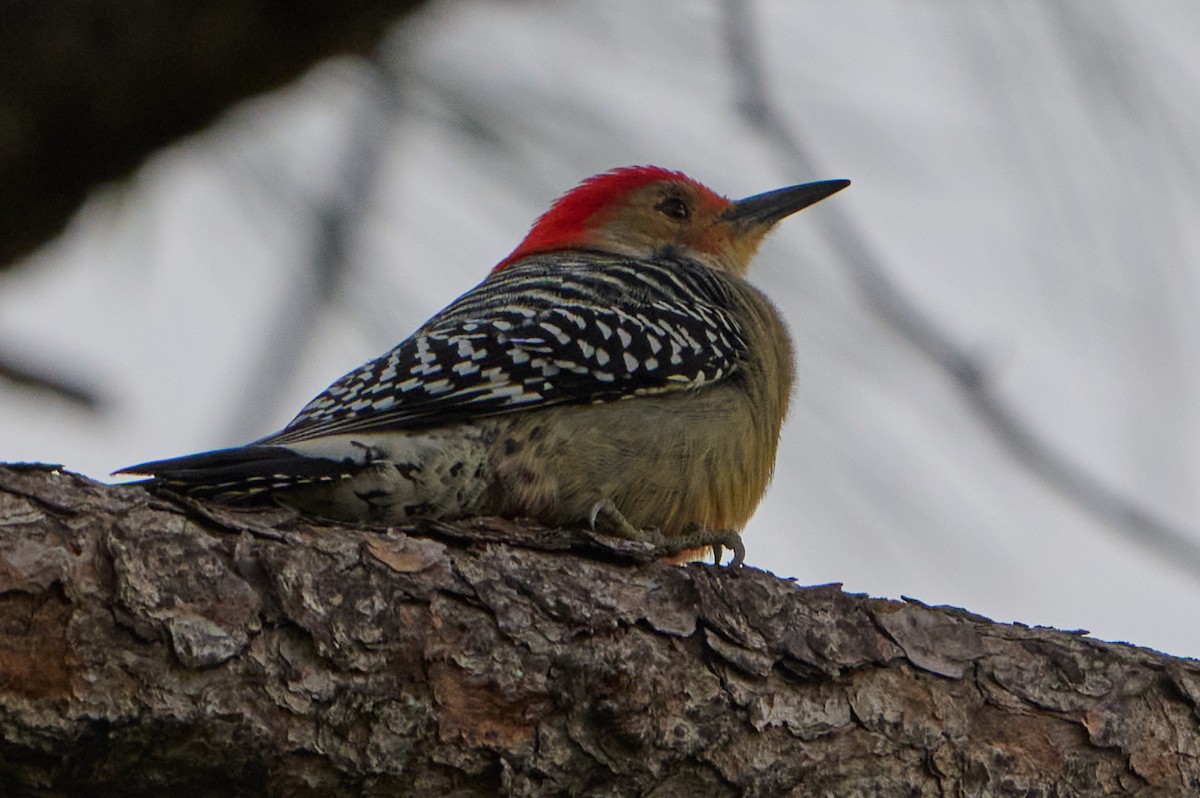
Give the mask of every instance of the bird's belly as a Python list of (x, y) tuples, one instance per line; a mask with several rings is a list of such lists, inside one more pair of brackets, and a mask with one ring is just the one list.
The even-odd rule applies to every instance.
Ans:
[(716, 388), (683, 399), (642, 397), (636, 399), (549, 409), (526, 419), (515, 415), (511, 423), (501, 428), (491, 450), (490, 469), (494, 476), (491, 505), (499, 514), (530, 517), (552, 524), (577, 523), (586, 518), (596, 501), (610, 498), (629, 522), (637, 527), (658, 527), (666, 536), (679, 535), (693, 522), (709, 529), (741, 529), (754, 511), (770, 478), (781, 419), (757, 419), (740, 404), (746, 401), (743, 393), (732, 389)]

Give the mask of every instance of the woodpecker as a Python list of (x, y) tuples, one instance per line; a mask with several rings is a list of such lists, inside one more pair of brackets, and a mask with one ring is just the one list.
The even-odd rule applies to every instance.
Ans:
[(151, 483), (185, 495), (233, 504), (280, 503), (311, 515), (342, 521), (388, 524), (419, 516), (449, 519), (482, 515), (530, 518), (551, 526), (591, 524), (594, 529), (666, 545), (674, 551), (732, 548), (739, 564), (743, 553), (739, 536), (771, 479), (794, 376), (788, 331), (773, 304), (744, 278), (762, 238), (778, 221), (848, 186), (846, 179), (807, 183), (731, 201), (681, 173), (651, 166), (633, 166), (592, 176), (554, 202), (512, 252), (481, 281), (387, 353), (342, 377), (306, 405), (284, 429), (247, 445), (134, 465), (117, 473), (148, 475)]

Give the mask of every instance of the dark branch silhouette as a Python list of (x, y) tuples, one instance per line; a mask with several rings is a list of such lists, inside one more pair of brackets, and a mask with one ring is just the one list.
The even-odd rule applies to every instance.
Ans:
[(0, 241), (0, 270), (59, 232), (91, 189), (102, 183), (126, 177), (150, 152), (201, 128), (237, 100), (286, 84), (321, 58), (341, 53), (369, 51), (393, 22), (420, 2), (371, 0), (327, 4), (262, 0), (225, 0), (196, 4), (163, 4), (145, 0), (36, 2), (17, 0), (0, 7)]
[(28, 359), (0, 350), (0, 381), (22, 388), (27, 388), (65, 400), (85, 410), (94, 411), (100, 408), (103, 404), (102, 398), (96, 389), (77, 376), (70, 376), (53, 371), (44, 365), (29, 363)]

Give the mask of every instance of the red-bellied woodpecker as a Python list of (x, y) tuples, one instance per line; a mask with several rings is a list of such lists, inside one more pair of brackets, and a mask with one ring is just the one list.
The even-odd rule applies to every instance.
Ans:
[(524, 241), (485, 278), (390, 351), (339, 379), (311, 402), (281, 431), (245, 446), (126, 467), (175, 492), (232, 503), (275, 501), (314, 515), (341, 520), (391, 523), (415, 516), (447, 518), (482, 515), (532, 518), (552, 526), (585, 522), (630, 537), (656, 539), (679, 550), (718, 543), (731, 546), (740, 562), (740, 531), (755, 510), (771, 478), (794, 373), (789, 335), (773, 305), (743, 278), (762, 238), (781, 219), (842, 189), (849, 181), (833, 180), (793, 186), (731, 202), (682, 174), (654, 167), (628, 167), (593, 176), (559, 199), (535, 222)]

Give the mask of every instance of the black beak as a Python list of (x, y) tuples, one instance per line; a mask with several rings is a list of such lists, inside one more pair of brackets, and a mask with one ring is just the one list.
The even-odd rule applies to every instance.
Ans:
[(826, 198), (850, 185), (850, 180), (836, 179), (815, 182), (782, 188), (756, 195), (733, 202), (722, 215), (721, 219), (748, 227), (773, 224), (785, 217), (801, 210)]

